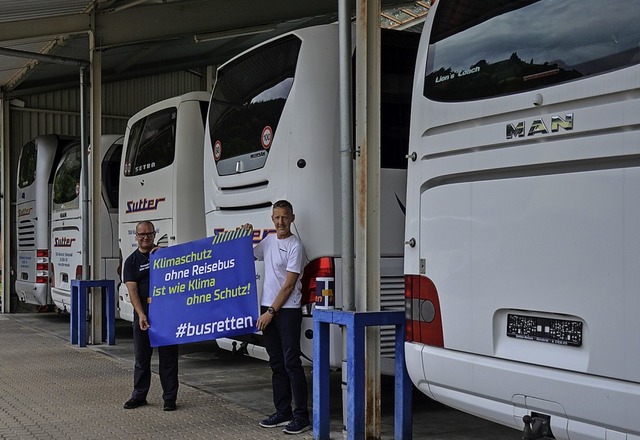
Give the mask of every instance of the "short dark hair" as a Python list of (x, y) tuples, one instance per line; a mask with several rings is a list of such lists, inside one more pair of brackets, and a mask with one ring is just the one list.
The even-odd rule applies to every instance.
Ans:
[(135, 228), (136, 234), (137, 232), (138, 227), (144, 224), (146, 224), (152, 228), (155, 233), (155, 228), (154, 224), (151, 221), (145, 220), (137, 223)]
[(288, 208), (292, 214), (294, 212), (292, 204), (289, 201), (285, 200), (277, 200), (273, 205), (273, 209), (278, 208)]

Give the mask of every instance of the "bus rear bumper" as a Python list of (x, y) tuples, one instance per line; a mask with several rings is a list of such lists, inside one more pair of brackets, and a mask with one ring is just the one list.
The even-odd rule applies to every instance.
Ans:
[(55, 288), (55, 287), (51, 289), (51, 294), (52, 300), (56, 307), (63, 312), (68, 313), (71, 311), (70, 291), (65, 289)]
[(614, 438), (624, 438), (628, 440), (640, 440), (640, 426), (634, 409), (640, 408), (640, 384), (631, 382), (595, 376), (583, 373), (557, 369), (428, 346), (418, 343), (406, 342), (405, 347), (407, 370), (415, 386), (426, 395), (444, 404), (471, 414), (520, 430), (524, 427), (522, 417), (533, 412), (550, 416), (551, 429), (556, 439), (573, 439), (590, 440)]
[(129, 322), (133, 322), (134, 318), (134, 311), (133, 307), (130, 302), (120, 300), (118, 304), (119, 309), (116, 315), (117, 318), (122, 319)]
[(134, 309), (132, 305), (129, 300), (128, 290), (125, 283), (120, 283), (117, 287), (117, 297), (116, 301), (117, 305), (116, 312), (116, 318), (122, 319), (129, 322), (133, 322), (134, 318)]
[[(71, 294), (69, 290), (62, 288), (57, 288), (53, 287), (51, 290), (51, 294), (52, 300), (55, 305), (61, 312), (66, 313), (71, 313)], [(121, 316), (120, 311), (118, 307), (119, 306), (118, 297), (115, 300), (115, 318), (120, 320)], [(131, 320), (133, 320), (133, 313), (131, 310)]]
[(52, 302), (48, 284), (19, 281), (15, 281), (15, 287), (16, 293), (20, 301), (30, 304), (44, 306), (53, 304)]

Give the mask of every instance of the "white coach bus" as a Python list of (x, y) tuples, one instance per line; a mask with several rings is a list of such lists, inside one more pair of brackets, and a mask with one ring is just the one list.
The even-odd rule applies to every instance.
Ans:
[[(210, 97), (209, 92), (192, 92), (158, 102), (140, 111), (128, 121), (125, 137), (120, 179), (119, 212), (119, 237), (122, 262), (138, 247), (135, 238), (135, 226), (139, 221), (148, 220), (153, 222), (157, 231), (156, 244), (165, 247), (206, 237), (204, 213), (203, 186), (203, 167), (202, 163), (206, 114)], [(133, 310), (126, 286), (123, 282), (118, 289), (120, 313), (122, 319), (133, 321)]]
[[(272, 204), (280, 199), (287, 199), (293, 204), (296, 217), (293, 230), (303, 241), (310, 262), (304, 270), (302, 352), (309, 359), (312, 354), (312, 302), (315, 298), (316, 277), (334, 277), (336, 281), (335, 306), (341, 308), (341, 248), (338, 31), (337, 23), (297, 30), (257, 46), (229, 61), (218, 69), (209, 112), (204, 154), (206, 219), (208, 235), (249, 222), (253, 224), (256, 243), (275, 230), (271, 218)], [(405, 32), (385, 31), (382, 37), (382, 184), (381, 307), (403, 307), (403, 277), (402, 266), (404, 205), (411, 87), (419, 34)], [(250, 335), (238, 341), (218, 340), (220, 346), (229, 349), (239, 349), (255, 357), (267, 359), (260, 335)], [(332, 339), (340, 344), (332, 344), (331, 365), (340, 366), (341, 344), (339, 330), (336, 326)], [(383, 355), (393, 356), (393, 332), (387, 329), (383, 336)], [(262, 262), (258, 262), (258, 290), (261, 291)]]
[[(57, 168), (53, 181), (51, 227), (51, 294), (53, 302), (60, 311), (69, 313), (71, 309), (70, 299), (71, 279), (82, 279), (82, 243), (83, 227), (81, 202), (83, 198), (82, 185), (81, 146), (79, 142), (64, 154)], [(102, 182), (100, 206), (101, 267), (100, 272), (104, 278), (114, 280), (117, 284), (119, 280), (118, 267), (119, 263), (118, 230), (118, 197), (120, 162), (122, 153), (123, 135), (103, 135), (101, 141), (101, 166)]]
[(419, 48), (414, 85), (408, 170), (405, 263), (408, 328), (405, 359), (412, 381), (423, 393), (447, 405), (523, 431), (526, 439), (545, 435), (571, 440), (640, 439), (640, 231), (640, 10), (636, 2), (583, 0), (494, 1), (450, 0), (437, 2), (428, 17)]
[(78, 138), (52, 134), (39, 136), (25, 144), (21, 149), (17, 172), (16, 223), (17, 251), (17, 269), (15, 288), (18, 298), (25, 303), (43, 306), (52, 304), (50, 288), (50, 270), (49, 266), (50, 246), (51, 187), (55, 168), (63, 153)]

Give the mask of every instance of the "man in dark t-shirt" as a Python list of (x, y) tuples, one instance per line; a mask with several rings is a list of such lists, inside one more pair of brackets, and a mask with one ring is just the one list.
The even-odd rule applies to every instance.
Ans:
[[(150, 387), (151, 379), (151, 360), (153, 349), (150, 344), (149, 336), (147, 331), (150, 326), (148, 319), (148, 313), (150, 253), (154, 249), (155, 227), (150, 221), (141, 221), (136, 226), (136, 240), (139, 246), (125, 261), (123, 269), (123, 278), (128, 290), (131, 303), (134, 308), (133, 337), (135, 357), (134, 380), (134, 387), (131, 399), (124, 404), (124, 409), (133, 409), (147, 404), (146, 398)], [(158, 347), (159, 361), (159, 374), (163, 391), (164, 411), (172, 411), (176, 409), (176, 400), (178, 388), (178, 358), (179, 352), (178, 345)]]

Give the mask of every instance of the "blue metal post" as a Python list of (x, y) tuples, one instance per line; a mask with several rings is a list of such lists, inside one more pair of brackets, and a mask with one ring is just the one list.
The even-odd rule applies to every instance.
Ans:
[(313, 357), (314, 401), (314, 440), (329, 440), (329, 324), (347, 326), (347, 353), (348, 357), (347, 372), (347, 436), (349, 440), (365, 438), (365, 377), (364, 363), (365, 351), (364, 347), (365, 327), (370, 326), (394, 325), (396, 329), (395, 347), (396, 351), (396, 363), (395, 376), (396, 380), (395, 397), (394, 431), (395, 439), (412, 439), (411, 400), (412, 387), (406, 369), (404, 357), (404, 311), (368, 312), (356, 312), (315, 309), (314, 314), (314, 353)]
[(73, 345), (78, 343), (78, 310), (78, 306), (79, 286), (72, 280), (71, 292), (71, 296), (70, 300), (71, 302), (70, 325), (70, 343)]
[(329, 417), (330, 411), (329, 386), (330, 385), (329, 370), (329, 324), (318, 320), (314, 320), (313, 358), (313, 422), (314, 438), (317, 440), (329, 440), (330, 436), (330, 421)]
[(358, 324), (356, 318), (356, 313), (348, 314), (347, 331), (347, 435), (348, 440), (363, 439), (365, 434), (365, 373), (364, 356), (365, 352), (364, 341), (365, 332), (364, 327)]
[(78, 344), (79, 347), (85, 347), (87, 343), (86, 314), (88, 289), (100, 287), (102, 292), (106, 295), (106, 315), (107, 341), (109, 345), (115, 345), (115, 289), (113, 280), (72, 280), (71, 285), (71, 306), (70, 329), (70, 338), (71, 344)]
[(402, 325), (396, 325), (395, 346), (396, 353), (395, 356), (395, 413), (394, 422), (395, 438), (408, 440), (412, 438), (412, 394), (413, 388), (406, 368), (405, 359), (404, 334), (404, 320)]

